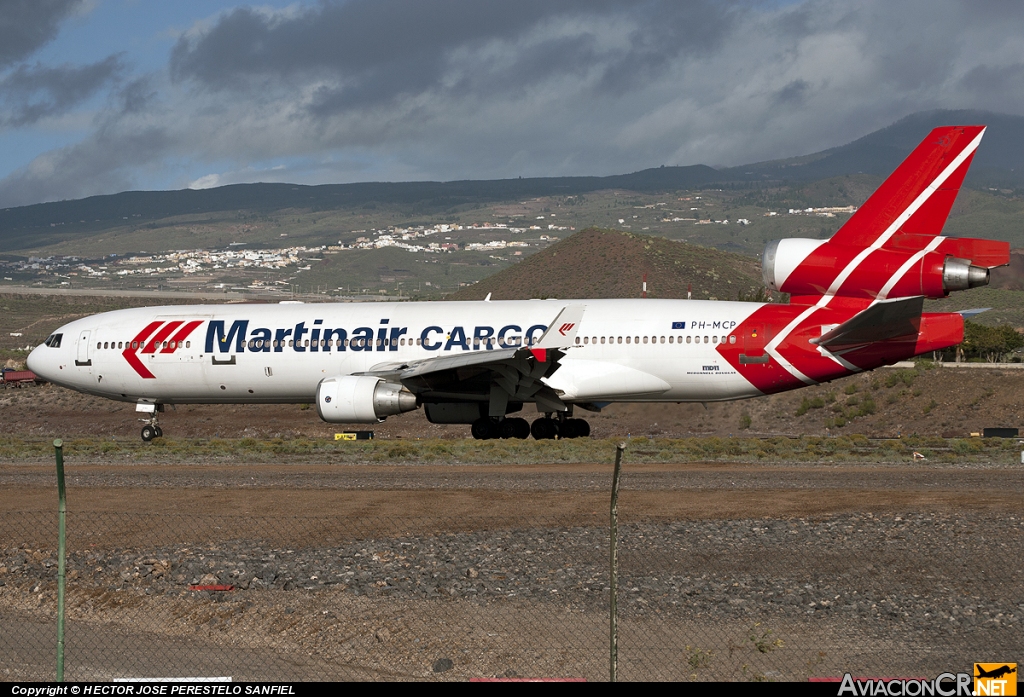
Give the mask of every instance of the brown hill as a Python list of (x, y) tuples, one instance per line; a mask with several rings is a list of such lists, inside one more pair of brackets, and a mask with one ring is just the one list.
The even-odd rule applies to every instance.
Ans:
[(753, 258), (664, 239), (615, 230), (589, 228), (578, 232), (513, 266), (448, 296), (448, 300), (479, 300), (491, 293), (494, 300), (541, 298), (607, 298), (640, 297), (643, 275), (647, 274), (648, 298), (686, 298), (688, 286), (692, 285), (692, 297), (696, 299), (736, 300), (740, 295), (749, 297), (763, 289), (759, 265)]

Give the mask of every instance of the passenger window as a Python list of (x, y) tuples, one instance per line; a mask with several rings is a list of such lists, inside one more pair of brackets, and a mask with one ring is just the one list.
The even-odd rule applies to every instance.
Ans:
[(686, 338), (686, 342), (687, 344), (691, 343), (691, 336), (687, 336)]

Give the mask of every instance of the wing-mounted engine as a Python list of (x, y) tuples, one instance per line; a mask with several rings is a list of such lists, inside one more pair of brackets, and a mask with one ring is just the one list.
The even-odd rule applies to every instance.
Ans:
[(317, 387), (317, 407), (320, 418), (328, 423), (377, 423), (387, 417), (416, 409), (418, 405), (416, 396), (400, 384), (389, 382), (375, 376), (339, 376), (322, 380)]

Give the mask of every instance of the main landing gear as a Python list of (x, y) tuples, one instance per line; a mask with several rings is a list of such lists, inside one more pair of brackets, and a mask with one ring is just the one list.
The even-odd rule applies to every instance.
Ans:
[(482, 440), (502, 438), (507, 439), (512, 438), (525, 439), (532, 435), (536, 440), (585, 437), (590, 436), (590, 424), (583, 419), (567, 418), (562, 414), (553, 419), (550, 413), (543, 417), (535, 420), (531, 425), (523, 418), (508, 418), (498, 419), (483, 417), (472, 423), (471, 430), (474, 439)]

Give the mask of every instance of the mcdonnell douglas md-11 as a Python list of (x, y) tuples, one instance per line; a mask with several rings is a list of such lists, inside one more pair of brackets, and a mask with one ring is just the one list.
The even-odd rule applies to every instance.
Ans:
[[(162, 436), (157, 416), (167, 404), (316, 403), (320, 418), (330, 423), (371, 423), (422, 407), (432, 423), (469, 424), (475, 438), (569, 438), (589, 435), (590, 427), (577, 410), (597, 411), (611, 402), (706, 402), (749, 398), (812, 385), (956, 345), (963, 340), (964, 318), (960, 313), (923, 313), (923, 301), (989, 283), (989, 269), (1009, 263), (1009, 243), (939, 235), (984, 132), (983, 126), (953, 126), (935, 129), (830, 239), (784, 239), (767, 244), (762, 263), (764, 280), (769, 289), (790, 295), (789, 304), (654, 299), (552, 300), (347, 304), (206, 305), (128, 309), (91, 316), (62, 326), (28, 356), (29, 368), (50, 382), (86, 393), (133, 403), (148, 416), (142, 439)], [(530, 403), (540, 414), (532, 423), (516, 415)]]

